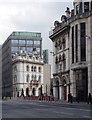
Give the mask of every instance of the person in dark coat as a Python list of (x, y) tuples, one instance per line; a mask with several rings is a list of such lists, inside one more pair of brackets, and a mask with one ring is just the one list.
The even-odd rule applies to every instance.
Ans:
[(68, 102), (70, 102), (71, 96), (70, 92), (68, 95)]
[(92, 102), (91, 98), (92, 100), (91, 93), (88, 94), (88, 98), (87, 102), (88, 104), (92, 104)]

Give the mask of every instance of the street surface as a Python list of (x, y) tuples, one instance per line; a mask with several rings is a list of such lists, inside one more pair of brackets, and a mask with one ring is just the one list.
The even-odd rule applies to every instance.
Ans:
[(2, 114), (3, 118), (90, 118), (90, 105), (80, 103), (79, 104), (77, 103), (64, 103), (58, 102), (52, 101), (54, 102), (49, 102), (43, 101), (45, 102), (40, 101), (28, 100), (6, 100), (8, 101), (3, 101), (2, 108)]

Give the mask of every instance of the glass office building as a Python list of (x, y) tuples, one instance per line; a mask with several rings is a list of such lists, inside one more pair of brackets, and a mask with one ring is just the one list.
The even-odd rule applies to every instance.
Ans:
[(7, 39), (3, 44), (2, 47), (2, 83), (3, 89), (2, 94), (3, 92), (3, 97), (6, 96), (10, 96), (8, 97), (12, 96), (12, 54), (18, 53), (21, 50), (25, 51), (29, 53), (32, 53), (34, 47), (35, 49), (36, 47), (37, 55), (41, 57), (42, 57), (42, 40), (41, 33), (33, 32), (13, 32)]

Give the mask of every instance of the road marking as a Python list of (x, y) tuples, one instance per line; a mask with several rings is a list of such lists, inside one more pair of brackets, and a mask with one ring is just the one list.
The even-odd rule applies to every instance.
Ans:
[(61, 114), (70, 115), (74, 115), (71, 113), (61, 112), (55, 111), (51, 111), (53, 112)]
[(72, 108), (65, 108), (64, 106), (64, 109), (67, 109), (78, 110), (90, 112), (90, 110), (84, 109)]

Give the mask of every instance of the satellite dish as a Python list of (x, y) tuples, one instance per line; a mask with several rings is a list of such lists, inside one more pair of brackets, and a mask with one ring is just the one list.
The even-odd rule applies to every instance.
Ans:
[(55, 28), (56, 27), (59, 25), (59, 21), (55, 21), (54, 24)]

